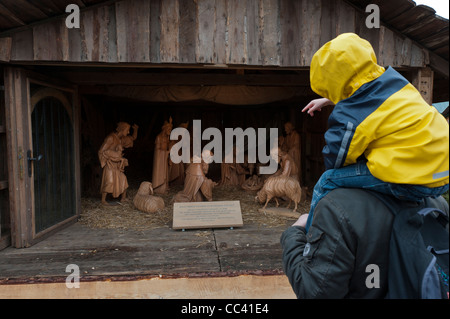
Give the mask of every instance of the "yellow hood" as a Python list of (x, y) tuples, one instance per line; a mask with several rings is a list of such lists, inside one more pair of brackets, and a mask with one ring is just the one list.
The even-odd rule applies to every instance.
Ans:
[(335, 104), (349, 97), (361, 86), (379, 77), (386, 70), (378, 65), (375, 53), (370, 43), (353, 33), (344, 33), (322, 46), (314, 55), (311, 62), (310, 75), (311, 88), (317, 94), (330, 100)]

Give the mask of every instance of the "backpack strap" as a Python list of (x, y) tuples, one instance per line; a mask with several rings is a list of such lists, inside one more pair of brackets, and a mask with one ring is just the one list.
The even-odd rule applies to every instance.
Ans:
[(449, 222), (449, 219), (446, 213), (439, 209), (430, 207), (426, 207), (418, 211), (417, 214), (418, 214), (424, 217), (434, 212), (436, 212), (439, 214), (436, 216), (436, 220), (445, 228)]
[[(401, 205), (401, 201), (392, 196), (379, 193), (375, 191), (370, 191), (371, 194), (376, 197), (387, 206), (388, 209), (395, 215), (397, 215), (401, 209), (405, 209)], [(436, 218), (439, 223), (445, 228), (449, 222), (449, 216), (445, 212), (440, 209), (432, 207), (426, 207), (421, 209), (417, 208), (420, 210), (416, 213), (424, 217), (433, 212), (437, 212), (438, 214)], [(423, 203), (426, 205), (426, 201)]]
[(448, 219), (447, 215), (441, 210), (436, 208), (428, 207), (426, 208), (424, 208), (419, 211), (418, 212), (419, 215), (425, 216), (433, 212), (436, 212), (442, 215), (443, 217)]
[(371, 195), (379, 199), (388, 209), (395, 216), (396, 216), (403, 207), (401, 207), (401, 201), (390, 195), (382, 194), (378, 192), (369, 190), (367, 191), (371, 193)]

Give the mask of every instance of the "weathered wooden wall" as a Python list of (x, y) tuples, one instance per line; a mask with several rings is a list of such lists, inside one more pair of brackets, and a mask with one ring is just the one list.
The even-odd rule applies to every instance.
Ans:
[(126, 0), (82, 11), (80, 29), (66, 29), (65, 17), (49, 20), (8, 35), (12, 39), (0, 41), (10, 48), (0, 50), (2, 61), (65, 61), (69, 62), (136, 63), (214, 64), (254, 66), (307, 67), (315, 51), (323, 44), (342, 32), (354, 32), (369, 40), (376, 50), (380, 64), (398, 67), (422, 67), (429, 63), (428, 52), (409, 39), (383, 26), (379, 29), (368, 29), (365, 25), (366, 14), (357, 10), (342, 0), (163, 0)]

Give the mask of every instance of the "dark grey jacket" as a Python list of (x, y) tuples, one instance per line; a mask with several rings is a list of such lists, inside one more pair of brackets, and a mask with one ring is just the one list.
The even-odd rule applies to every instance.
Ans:
[[(393, 215), (387, 208), (384, 203), (370, 192), (359, 189), (336, 189), (323, 198), (316, 207), (313, 223), (307, 235), (304, 228), (296, 226), (290, 227), (282, 234), (281, 243), (283, 250), (283, 264), (284, 270), (298, 298), (384, 298), (387, 291), (387, 277), (389, 244), (393, 220)], [(448, 213), (448, 204), (442, 197), (438, 199), (431, 199), (422, 205), (405, 202), (400, 205), (416, 206), (418, 208), (434, 206)], [(373, 282), (379, 283), (379, 288), (373, 288)], [(377, 266), (378, 270), (374, 270), (373, 264)], [(379, 269), (379, 277), (375, 278), (377, 274)]]

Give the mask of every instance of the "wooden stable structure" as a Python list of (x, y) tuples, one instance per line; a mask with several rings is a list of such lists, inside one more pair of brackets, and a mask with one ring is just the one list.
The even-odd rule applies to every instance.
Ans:
[[(284, 122), (291, 121), (302, 137), (302, 184), (313, 185), (323, 170), (321, 151), (329, 111), (311, 119), (300, 112), (300, 106), (316, 97), (309, 87), (309, 63), (315, 51), (337, 35), (346, 32), (355, 32), (372, 43), (381, 65), (392, 65), (417, 86), (428, 103), (448, 100), (448, 41), (449, 21), (437, 16), (431, 8), (419, 6), (408, 0), (375, 1), (380, 7), (381, 27), (369, 29), (366, 25), (365, 1), (323, 0), (319, 1), (297, 0), (106, 0), (51, 0), (39, 1), (11, 0), (0, 3), (0, 138), (0, 249), (11, 245), (18, 248), (31, 246), (77, 220), (81, 210), (80, 201), (82, 194), (96, 191), (98, 170), (96, 152), (104, 138), (120, 120), (140, 124), (137, 150), (127, 156), (133, 164), (129, 172), (130, 177), (150, 177), (154, 138), (165, 120), (172, 116), (175, 124), (198, 118), (209, 127), (277, 127), (282, 135)], [(80, 5), (80, 28), (67, 29), (65, 8), (70, 2)]]

